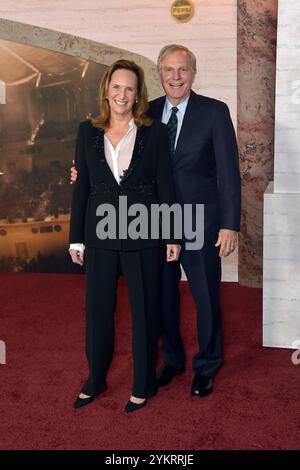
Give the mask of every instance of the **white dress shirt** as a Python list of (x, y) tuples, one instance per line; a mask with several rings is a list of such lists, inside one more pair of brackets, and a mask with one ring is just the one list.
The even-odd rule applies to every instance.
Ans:
[[(127, 170), (130, 164), (132, 156), (136, 138), (137, 128), (133, 118), (129, 123), (129, 129), (119, 142), (115, 149), (107, 136), (108, 135), (104, 135), (104, 151), (106, 160), (118, 184), (119, 184), (125, 170)], [(71, 243), (69, 249), (80, 251), (84, 251), (85, 247), (83, 243)]]
[[(178, 112), (176, 114), (178, 121), (176, 137), (175, 142), (175, 147), (174, 147), (176, 150), (177, 141), (179, 136), (183, 121), (186, 109), (190, 95), (188, 95), (188, 97), (183, 101), (176, 106), (178, 108)], [(166, 98), (162, 116), (162, 123), (167, 124), (170, 118), (172, 112), (172, 108), (174, 107), (167, 98)]]

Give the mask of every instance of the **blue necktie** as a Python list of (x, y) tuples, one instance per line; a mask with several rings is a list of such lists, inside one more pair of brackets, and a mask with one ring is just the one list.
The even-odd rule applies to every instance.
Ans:
[(174, 155), (176, 137), (178, 124), (178, 120), (177, 116), (178, 108), (176, 107), (172, 107), (172, 112), (169, 120), (167, 124), (168, 133), (169, 137), (171, 154)]

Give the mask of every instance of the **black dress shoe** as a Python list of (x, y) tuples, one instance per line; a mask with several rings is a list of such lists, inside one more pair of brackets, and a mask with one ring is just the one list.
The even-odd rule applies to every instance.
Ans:
[(195, 374), (193, 379), (191, 391), (191, 395), (193, 396), (200, 397), (204, 397), (212, 393), (213, 389), (213, 379), (212, 377), (208, 377), (197, 374)]
[(130, 400), (129, 400), (124, 409), (124, 410), (126, 413), (130, 413), (135, 411), (146, 406), (147, 402), (147, 399), (145, 399), (145, 401), (141, 403), (135, 403)]
[(175, 376), (182, 374), (185, 372), (185, 368), (179, 368), (171, 366), (167, 364), (164, 364), (158, 372), (156, 378), (158, 388), (159, 387), (165, 386), (169, 384)]

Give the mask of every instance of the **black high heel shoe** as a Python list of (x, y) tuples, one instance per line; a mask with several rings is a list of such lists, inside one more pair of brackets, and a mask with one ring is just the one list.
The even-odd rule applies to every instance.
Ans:
[(78, 396), (73, 405), (73, 408), (77, 409), (89, 404), (90, 403), (93, 401), (94, 397), (95, 396), (86, 397), (88, 398), (81, 398)]
[(135, 403), (130, 400), (129, 400), (124, 409), (124, 410), (126, 413), (130, 413), (135, 411), (146, 406), (147, 402), (147, 399), (145, 399), (144, 402), (140, 403)]
[(73, 405), (73, 408), (77, 409), (89, 404), (93, 401), (95, 397), (101, 394), (106, 391), (107, 387), (107, 385), (105, 385), (101, 391), (93, 395), (86, 398), (81, 398), (78, 396)]

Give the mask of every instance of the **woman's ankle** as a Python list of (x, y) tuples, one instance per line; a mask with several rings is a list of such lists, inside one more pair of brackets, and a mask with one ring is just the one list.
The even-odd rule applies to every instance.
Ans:
[(131, 395), (130, 400), (132, 403), (139, 404), (143, 403), (146, 399), (147, 398), (140, 398), (136, 397), (133, 395)]

